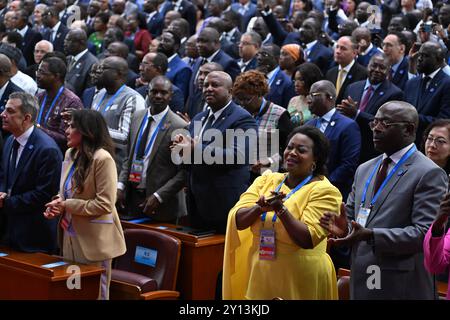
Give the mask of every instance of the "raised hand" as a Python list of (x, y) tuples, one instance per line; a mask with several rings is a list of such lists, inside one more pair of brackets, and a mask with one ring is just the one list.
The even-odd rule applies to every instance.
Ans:
[(345, 202), (341, 202), (340, 213), (338, 216), (335, 212), (325, 212), (319, 221), (320, 226), (329, 232), (333, 236), (341, 238), (346, 236), (348, 232), (348, 221), (346, 213)]

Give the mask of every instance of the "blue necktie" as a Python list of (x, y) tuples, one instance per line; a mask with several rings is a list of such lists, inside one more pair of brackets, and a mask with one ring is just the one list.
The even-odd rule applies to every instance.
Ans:
[(7, 185), (7, 189), (8, 191), (11, 187), (13, 180), (16, 167), (17, 158), (18, 154), (18, 149), (20, 145), (16, 139), (14, 139), (13, 144), (11, 151), (11, 155), (9, 164), (8, 168)]

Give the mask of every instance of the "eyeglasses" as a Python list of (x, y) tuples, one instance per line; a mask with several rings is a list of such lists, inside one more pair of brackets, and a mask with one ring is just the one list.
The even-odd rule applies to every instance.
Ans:
[(239, 41), (238, 46), (244, 46), (255, 45), (253, 43), (242, 41), (244, 42), (240, 42)]
[(382, 120), (374, 119), (373, 121), (369, 122), (369, 126), (371, 130), (375, 130), (373, 129), (380, 124), (381, 128), (385, 129), (392, 126), (405, 123), (408, 124), (409, 124), (412, 122), (404, 121), (391, 122), (388, 120)]
[(154, 66), (152, 67), (156, 66), (154, 64), (142, 61), (139, 65), (142, 66), (146, 66), (151, 67)]
[(429, 135), (426, 139), (426, 143), (428, 144), (435, 143), (436, 147), (441, 147), (449, 142), (446, 141), (446, 140), (440, 137), (434, 137)]
[(325, 92), (312, 92), (306, 95), (307, 100), (308, 99), (311, 99), (318, 96), (322, 94), (325, 94)]
[(258, 54), (256, 55), (259, 55), (263, 57), (268, 57), (272, 55), (267, 52), (261, 51), (260, 51), (256, 53)]

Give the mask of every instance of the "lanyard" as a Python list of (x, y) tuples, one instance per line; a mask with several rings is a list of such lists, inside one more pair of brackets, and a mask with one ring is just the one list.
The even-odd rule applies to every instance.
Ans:
[[(293, 189), (289, 192), (283, 200), (284, 201), (288, 200), (292, 195), (300, 189), (311, 180), (313, 176), (311, 175), (310, 175), (307, 177), (301, 182)], [(286, 176), (276, 189), (276, 192), (280, 192), (279, 191), (287, 178), (287, 174)], [(265, 221), (267, 212), (264, 212), (261, 216), (261, 220), (263, 224)], [(274, 214), (272, 220), (273, 223), (275, 223), (277, 216), (278, 215)]]
[(279, 66), (275, 69), (275, 70), (273, 74), (269, 80), (269, 86), (270, 88), (272, 84), (276, 77), (280, 71), (281, 70)]
[[(110, 106), (121, 91), (125, 88), (125, 84), (123, 84), (117, 91), (108, 101), (102, 110), (100, 111), (102, 114), (107, 111)], [(107, 92), (105, 92), (105, 93), (99, 102), (95, 107), (96, 110), (99, 111), (101, 103), (102, 103), (104, 99), (107, 94)]]
[[(57, 94), (53, 100), (49, 109), (47, 112), (44, 120), (44, 124), (48, 122), (47, 121), (56, 103), (56, 102), (62, 93), (64, 89), (64, 86), (61, 86)], [(47, 97), (47, 93), (44, 98), (40, 108), (38, 117), (37, 122), (39, 124), (41, 124), (41, 120), (45, 105), (46, 105)]]
[[(371, 202), (370, 205), (373, 206), (381, 192), (391, 178), (399, 168), (417, 149), (415, 145), (409, 149), (407, 153), (403, 155), (401, 159), (399, 161), (389, 173), (381, 185)], [(380, 159), (372, 171), (368, 180), (366, 181), (364, 189), (362, 194), (361, 205), (363, 206), (365, 205), (366, 195), (371, 181), (372, 181), (373, 177), (377, 171), (378, 171), (382, 161), (382, 159)]]
[(64, 197), (65, 199), (69, 198), (69, 193), (68, 195), (69, 187), (69, 183), (71, 183), (71, 179), (74, 173), (75, 167), (76, 162), (74, 162), (71, 167), (67, 177), (64, 184)]
[[(167, 115), (167, 112), (161, 120), (157, 127), (154, 131), (150, 139), (150, 141), (145, 149), (144, 154), (144, 158), (146, 157), (154, 142), (158, 133), (164, 122)], [(148, 122), (150, 116), (147, 116), (140, 129), (136, 145), (134, 152), (134, 159), (136, 159), (137, 153), (140, 144), (142, 139), (144, 129), (146, 126)]]
[(256, 124), (257, 122), (257, 126), (258, 128), (263, 114), (263, 112), (262, 112), (266, 103), (266, 101), (263, 97), (262, 102), (260, 108), (256, 117), (255, 118)]

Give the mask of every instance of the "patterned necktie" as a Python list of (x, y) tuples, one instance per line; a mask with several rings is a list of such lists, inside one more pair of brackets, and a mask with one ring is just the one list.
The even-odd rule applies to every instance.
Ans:
[(336, 84), (336, 92), (338, 96), (343, 82), (343, 80), (347, 71), (346, 70), (342, 68), (343, 69), (339, 70), (337, 79)]
[(390, 164), (392, 160), (388, 157), (383, 160), (383, 161), (380, 169), (377, 174), (375, 183), (374, 190), (373, 194), (376, 194), (381, 185), (386, 178), (389, 164)]
[(145, 156), (145, 150), (148, 140), (149, 133), (150, 131), (151, 123), (153, 119), (152, 117), (149, 117), (147, 124), (140, 141), (139, 148), (137, 151), (136, 158), (139, 159), (143, 159)]

